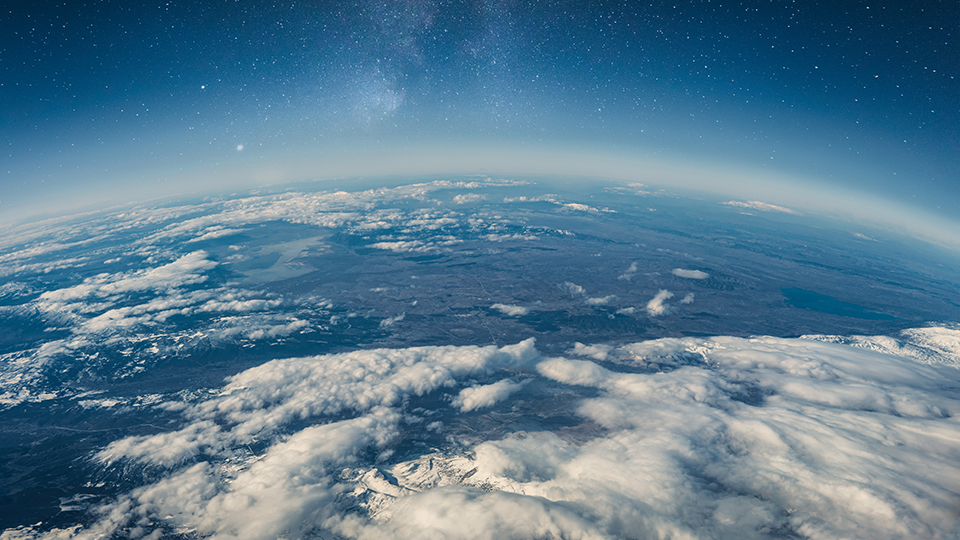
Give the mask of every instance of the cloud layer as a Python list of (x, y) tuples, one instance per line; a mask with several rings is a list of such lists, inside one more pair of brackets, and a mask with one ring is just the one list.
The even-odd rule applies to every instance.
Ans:
[[(101, 506), (88, 526), (52, 532), (45, 537), (158, 536), (187, 531), (205, 538), (581, 538), (902, 538), (937, 537), (954, 527), (960, 495), (959, 371), (924, 365), (909, 357), (809, 339), (716, 337), (655, 340), (616, 347), (577, 343), (571, 353), (593, 360), (538, 356), (531, 340), (509, 347), (436, 347), (371, 351), (274, 361), (233, 376), (217, 394), (191, 402), (168, 402), (158, 406), (182, 412), (187, 425), (174, 432), (117, 440), (95, 457), (107, 467), (150, 465), (160, 478)], [(514, 432), (489, 439), (474, 429), (474, 442), (391, 459), (395, 447), (416, 431), (446, 430), (445, 424), (510, 400), (526, 412), (513, 417)], [(529, 430), (533, 417), (553, 414), (557, 395), (572, 405), (577, 421), (554, 429)], [(449, 390), (454, 398), (429, 410), (406, 405), (411, 398)], [(489, 383), (469, 383), (476, 378), (524, 372), (524, 383), (508, 376)], [(39, 532), (23, 529), (6, 533), (8, 538), (37, 537)], [(953, 337), (947, 328), (922, 331), (926, 335)]]

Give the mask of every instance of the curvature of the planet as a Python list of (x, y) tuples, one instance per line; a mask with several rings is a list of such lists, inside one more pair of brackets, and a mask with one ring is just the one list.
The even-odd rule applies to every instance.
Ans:
[(470, 177), (375, 183), (366, 190), (304, 189), (147, 205), (53, 220), (7, 231), (0, 247), (0, 473), (2, 538), (937, 538), (954, 529), (960, 506), (960, 262), (957, 253), (859, 223), (833, 221), (786, 206), (612, 183), (577, 188), (558, 179)]

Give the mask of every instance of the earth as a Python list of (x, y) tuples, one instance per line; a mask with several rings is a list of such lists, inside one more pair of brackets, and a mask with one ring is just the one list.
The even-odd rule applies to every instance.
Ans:
[(0, 245), (0, 522), (3, 539), (38, 538), (934, 538), (956, 533), (960, 505), (960, 260), (958, 254), (891, 231), (764, 203), (605, 180), (475, 177), (372, 180), (296, 185), (283, 190), (172, 200), (46, 220), (5, 230)]

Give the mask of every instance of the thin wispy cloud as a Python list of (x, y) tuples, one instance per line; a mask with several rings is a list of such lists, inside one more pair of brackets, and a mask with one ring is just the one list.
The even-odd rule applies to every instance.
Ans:
[(785, 213), (795, 215), (801, 215), (800, 213), (794, 210), (784, 207), (758, 201), (730, 201), (728, 202), (720, 203), (728, 206), (751, 209), (769, 212), (774, 212)]

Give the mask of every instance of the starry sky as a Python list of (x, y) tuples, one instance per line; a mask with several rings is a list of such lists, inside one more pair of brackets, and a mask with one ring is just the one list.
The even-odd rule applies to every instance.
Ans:
[(658, 3), (575, 0), (395, 0), (358, 2), (211, 0), (202, 2), (124, 0), (51, 2), (10, 2), (0, 10), (0, 165), (0, 216), (18, 219), (60, 207), (103, 204), (192, 190), (219, 189), (368, 172), (371, 161), (382, 160), (380, 172), (390, 172), (392, 160), (408, 156), (405, 172), (433, 159), (455, 163), (448, 153), (466, 156), (478, 148), (566, 155), (580, 151), (710, 166), (736, 166), (903, 201), (937, 217), (956, 220), (960, 203), (960, 6), (956, 1), (697, 1)]

